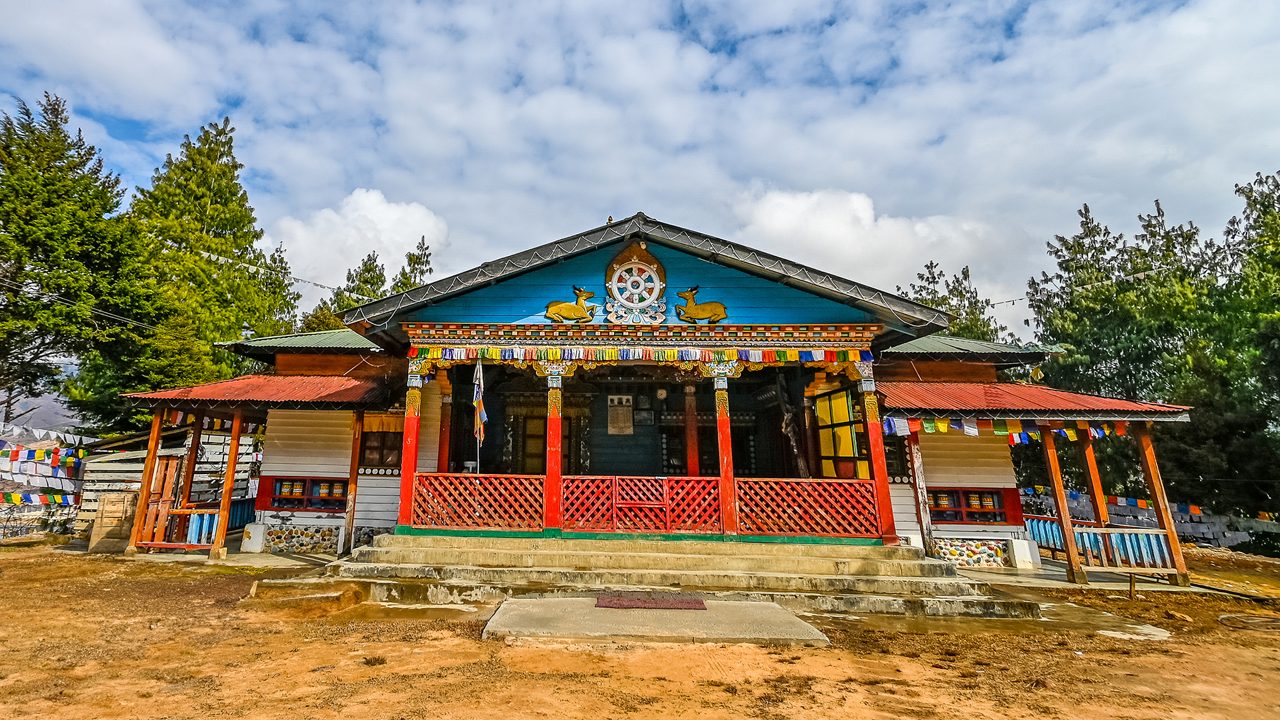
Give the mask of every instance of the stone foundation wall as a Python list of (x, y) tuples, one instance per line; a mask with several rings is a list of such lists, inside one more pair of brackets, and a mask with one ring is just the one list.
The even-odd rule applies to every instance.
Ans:
[(934, 554), (941, 559), (951, 562), (959, 567), (1005, 567), (1008, 554), (1008, 541), (1003, 539), (934, 538)]
[(394, 528), (390, 527), (363, 527), (357, 526), (354, 531), (355, 541), (352, 547), (358, 547), (371, 544), (374, 536), (385, 534), (394, 534)]
[(295, 525), (267, 525), (265, 532), (264, 549), (268, 552), (291, 553), (336, 553), (340, 528), (333, 526)]

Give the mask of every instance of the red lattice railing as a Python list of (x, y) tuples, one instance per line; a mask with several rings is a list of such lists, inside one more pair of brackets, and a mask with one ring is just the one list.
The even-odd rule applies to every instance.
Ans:
[(415, 526), (433, 528), (528, 530), (541, 530), (543, 526), (543, 477), (535, 475), (493, 475), (426, 473), (417, 475), (413, 493), (412, 522)]
[(564, 476), (563, 481), (563, 529), (575, 531), (693, 533), (717, 533), (721, 531), (718, 480), (713, 477), (574, 476)]
[(871, 481), (821, 479), (783, 479), (739, 478), (736, 482), (738, 498), (738, 514), (739, 532), (745, 535), (795, 535), (853, 537), (879, 537), (877, 506), (874, 486)]
[[(562, 480), (562, 529), (571, 532), (633, 532), (718, 534), (722, 532), (718, 477), (566, 476)], [(879, 538), (877, 507), (873, 482), (857, 480), (737, 478), (739, 534)], [(539, 530), (543, 529), (543, 476), (534, 475), (487, 475), (427, 473), (417, 475), (412, 498), (412, 524), (418, 527), (452, 529)]]

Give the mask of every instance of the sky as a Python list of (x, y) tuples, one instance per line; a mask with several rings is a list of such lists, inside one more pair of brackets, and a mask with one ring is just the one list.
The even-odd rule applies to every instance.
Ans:
[[(919, 1), (601, 2), (181, 2), (0, 0), (0, 111), (51, 90), (71, 102), (75, 122), (131, 187), (143, 184), (184, 135), (230, 115), (247, 187), (269, 246), (283, 245), (297, 276), (336, 285), (365, 252), (377, 250), (392, 274), (420, 235), (431, 241), (437, 277), (642, 211), (661, 220), (741, 242), (886, 290), (908, 283), (928, 259), (953, 272), (968, 264), (981, 290), (997, 301), (1023, 295), (1028, 277), (1048, 268), (1045, 241), (1075, 231), (1079, 206), (1087, 202), (1102, 221), (1127, 234), (1158, 197), (1174, 222), (1190, 219), (1214, 235), (1238, 209), (1233, 184), (1280, 168), (1280, 3), (1237, 0), (1118, 2)], [(1025, 303), (999, 309), (1025, 338)], [(323, 292), (301, 285), (306, 305)]]

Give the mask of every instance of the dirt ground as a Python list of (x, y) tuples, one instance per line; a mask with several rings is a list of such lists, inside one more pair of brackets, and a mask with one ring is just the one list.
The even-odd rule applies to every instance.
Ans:
[(1193, 573), (1197, 582), (1230, 591), (1269, 598), (1280, 599), (1280, 559), (1266, 557), (1217, 548), (1185, 547), (1184, 554), (1189, 571)]
[(46, 548), (0, 549), (0, 718), (422, 718), (813, 718), (1280, 718), (1280, 632), (1229, 629), (1216, 620), (1220, 614), (1266, 612), (1255, 603), (1232, 598), (1151, 593), (1135, 602), (1095, 593), (1060, 596), (1151, 622), (1175, 633), (1167, 642), (1120, 640), (1085, 631), (1054, 631), (1051, 623), (1027, 621), (875, 622), (824, 618), (820, 623), (835, 645), (821, 649), (772, 648), (738, 645), (619, 645), (509, 644), (480, 640), (481, 621), (463, 618), (386, 619), (351, 610), (328, 617), (305, 619), (255, 609), (239, 602), (259, 575), (233, 569), (70, 555)]

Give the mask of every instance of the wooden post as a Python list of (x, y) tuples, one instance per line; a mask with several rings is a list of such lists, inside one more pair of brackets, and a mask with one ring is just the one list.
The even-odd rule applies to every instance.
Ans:
[(216, 529), (209, 555), (210, 559), (225, 559), (227, 555), (225, 543), (229, 521), (229, 515), (231, 500), (234, 488), (243, 418), (243, 410), (237, 407), (233, 413), (224, 480)]
[(1056, 448), (1053, 428), (1042, 427), (1041, 435), (1048, 472), (1053, 488), (1059, 524), (1063, 534), (1063, 545), (1067, 561), (1067, 580), (1074, 583), (1088, 584), (1087, 576), (1081, 564), (1080, 556), (1077, 550), (1076, 542)]
[(1092, 440), (1086, 427), (1080, 440), (1080, 446), (1086, 472), (1090, 485), (1090, 493), (1096, 522), (1102, 527), (1106, 527), (1109, 523), (1109, 513), (1107, 507), (1106, 497), (1103, 491)]
[(864, 380), (861, 384), (865, 424), (868, 441), (868, 448), (875, 492), (879, 532), (885, 545), (895, 545), (899, 543), (893, 516), (889, 480), (884, 449), (883, 434), (873, 382)]
[(684, 426), (686, 453), (686, 475), (697, 476), (701, 475), (700, 468), (699, 443), (698, 436), (698, 424), (696, 404), (696, 387), (692, 382), (684, 386), (685, 403), (684, 408)]
[(819, 436), (816, 413), (816, 396), (820, 389), (827, 384), (826, 372), (815, 372), (814, 378), (804, 390), (803, 406), (804, 410), (805, 450), (811, 477), (822, 477), (821, 459), (819, 453)]
[(734, 474), (731, 422), (727, 389), (727, 377), (716, 376), (714, 380), (719, 466), (719, 486), (721, 509), (722, 531), (727, 535), (736, 535), (738, 531), (738, 523), (735, 479)]
[(161, 440), (161, 433), (165, 408), (158, 408), (154, 411), (148, 440), (147, 453), (144, 462), (138, 500), (130, 540), (125, 550), (126, 555), (137, 554), (137, 544), (146, 521), (151, 492), (151, 487)]
[(416, 485), (417, 463), (420, 427), (421, 395), (421, 376), (412, 374), (409, 377), (405, 405), (405, 417), (402, 436), (401, 483), (397, 523), (401, 526), (409, 526), (413, 524), (413, 513), (414, 491)]
[(1170, 580), (1172, 584), (1183, 586), (1189, 585), (1189, 575), (1182, 552), (1160, 473), (1151, 436), (1151, 427), (1149, 421), (1137, 425), (1134, 435), (1138, 445), (1139, 457), (1150, 498), (1154, 506), (1159, 526), (1166, 534), (1176, 573)]
[(452, 403), (452, 389), (447, 370), (442, 369), (437, 371), (436, 378), (440, 391), (440, 425), (436, 472), (443, 473), (449, 473), (451, 436), (451, 428), (453, 412)]
[(189, 506), (194, 478), (195, 466), (198, 461), (200, 447), (202, 442), (203, 423), (205, 415), (200, 411), (195, 411), (193, 419), (193, 426), (190, 439), (190, 445), (183, 469), (182, 479), (183, 493), (180, 507), (185, 509)]
[[(345, 537), (345, 548), (348, 553), (354, 549), (354, 537), (356, 506), (356, 498), (358, 486), (358, 476), (362, 450), (363, 426), (364, 410), (356, 410), (353, 414), (352, 443), (351, 455), (346, 493), (346, 502), (344, 523)], [(339, 554), (344, 550), (340, 546)]]
[(913, 432), (906, 438), (906, 448), (912, 476), (917, 518), (921, 531), (923, 549), (928, 554), (932, 555), (934, 551), (932, 533), (931, 514), (924, 472), (924, 467), (918, 432)]
[(563, 377), (556, 374), (547, 374), (547, 415), (545, 432), (544, 515), (543, 528), (558, 530), (562, 525), (562, 391)]

